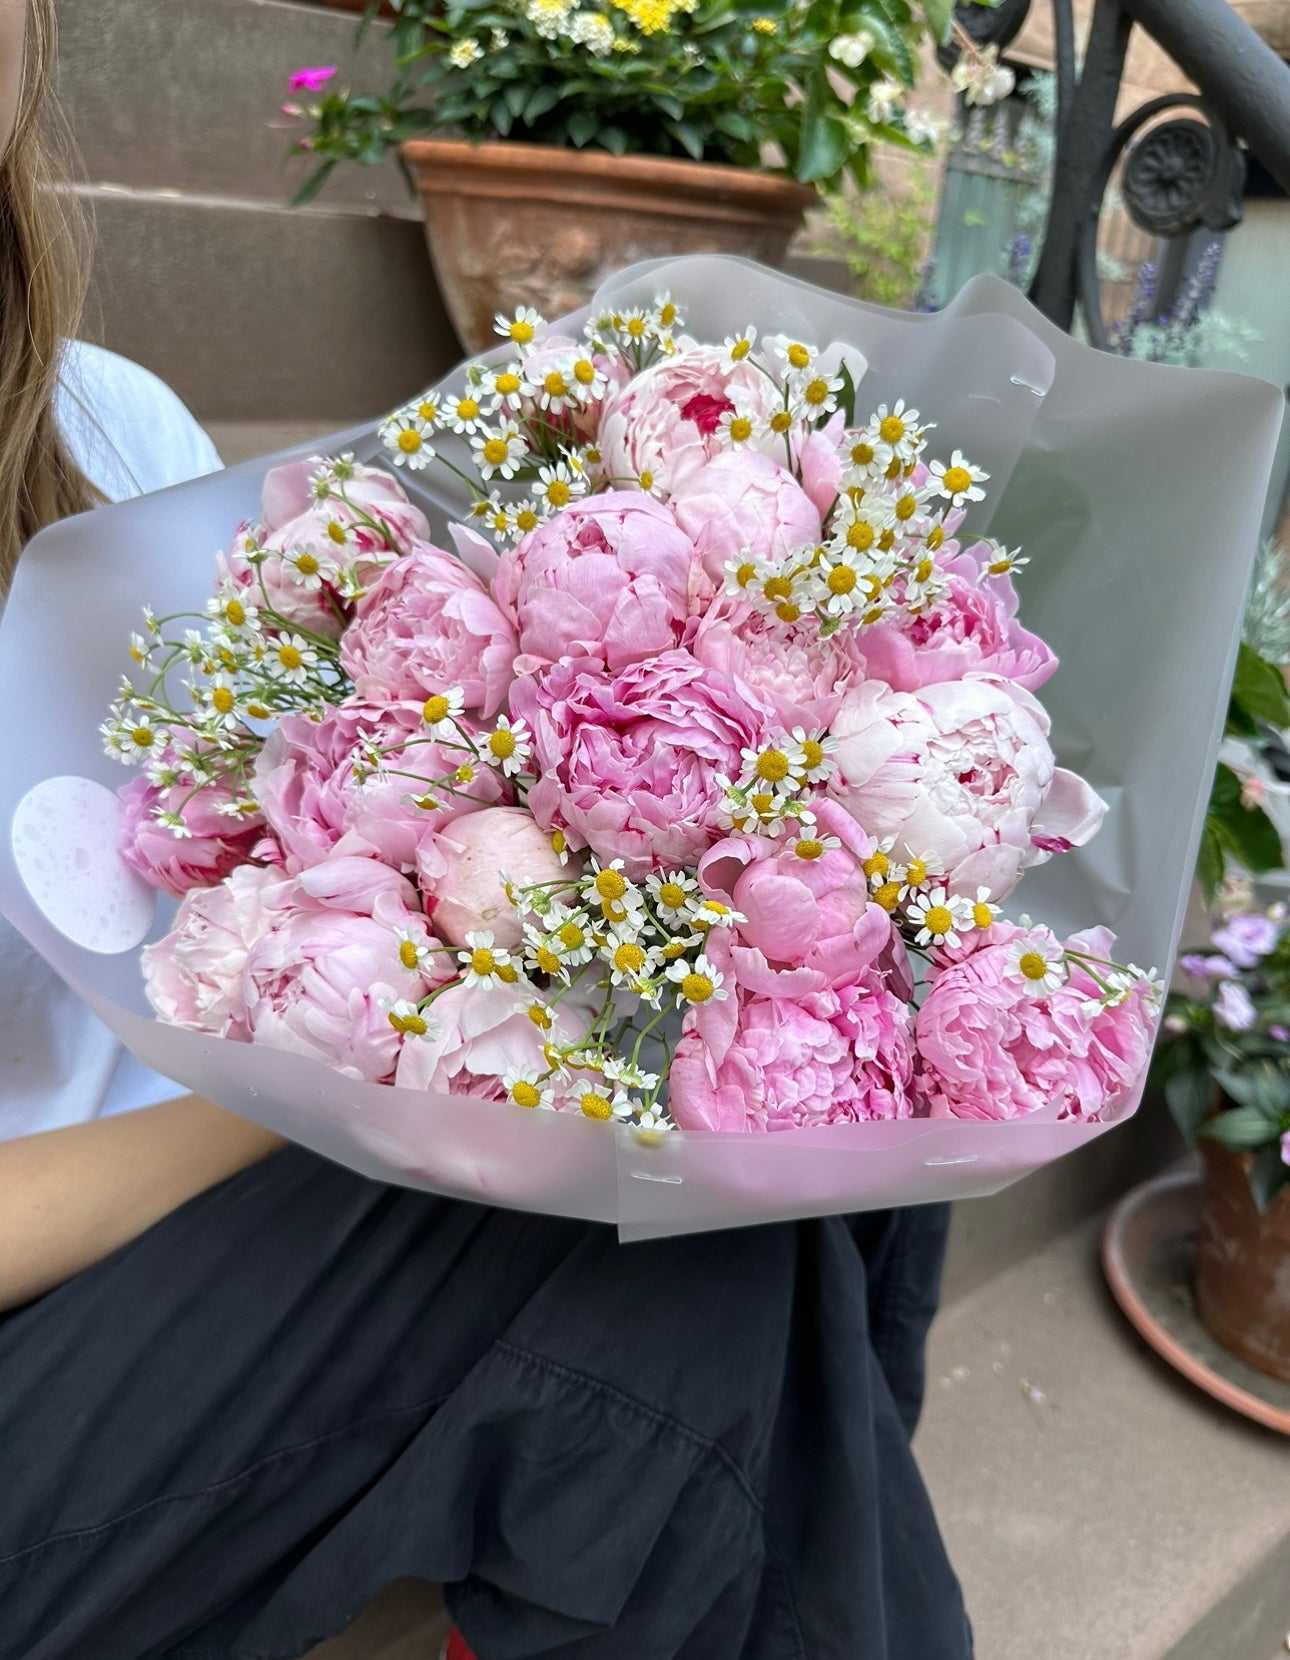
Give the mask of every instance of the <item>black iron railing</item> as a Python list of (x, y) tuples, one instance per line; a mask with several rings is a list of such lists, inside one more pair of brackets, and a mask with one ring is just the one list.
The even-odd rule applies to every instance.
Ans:
[[(1049, 219), (1029, 297), (1060, 327), (1070, 329), (1078, 304), (1094, 344), (1107, 345), (1097, 264), (1097, 235), (1103, 200), (1117, 167), (1125, 210), (1142, 231), (1174, 240), (1175, 248), (1193, 230), (1225, 231), (1240, 221), (1246, 150), (1290, 193), (1290, 68), (1224, 0), (1096, 0), (1081, 67), (1077, 70), (1072, 0), (1052, 0), (1058, 93), (1057, 138)], [(1117, 123), (1116, 111), (1132, 25), (1135, 21), (1152, 35), (1199, 90), (1157, 97)], [(1002, 0), (997, 6), (961, 5), (957, 19), (976, 42), (1006, 49), (1024, 24), (1033, 0)]]

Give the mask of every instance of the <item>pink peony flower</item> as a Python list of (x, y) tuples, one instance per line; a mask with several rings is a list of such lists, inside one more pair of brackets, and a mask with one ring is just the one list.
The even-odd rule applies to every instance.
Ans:
[(523, 656), (518, 666), (525, 673), (566, 656), (589, 657), (603, 661), (611, 672), (678, 646), (693, 602), (707, 591), (694, 549), (667, 507), (637, 492), (612, 491), (575, 502), (525, 537), (502, 557), (494, 585), (495, 599), (516, 622)]
[(331, 492), (321, 499), (310, 484), (324, 462), (316, 457), (271, 469), (261, 490), (264, 528), (270, 537), (281, 537), (284, 545), (294, 545), (297, 539), (309, 545), (337, 544), (332, 527), (337, 524), (351, 531), (355, 545), (365, 551), (408, 551), (414, 543), (429, 542), (429, 524), (421, 510), (411, 503), (397, 477), (384, 469), (355, 463), (351, 476), (335, 487), (343, 491), (343, 498)]
[(242, 864), (214, 887), (190, 890), (181, 903), (169, 934), (140, 953), (146, 993), (157, 1015), (169, 1024), (224, 1035), (242, 1014), (242, 975), (249, 950), (269, 927), (278, 898), (291, 887), (278, 869)]
[(814, 732), (830, 726), (847, 691), (865, 677), (854, 650), (852, 630), (841, 630), (824, 640), (815, 633), (790, 635), (747, 603), (723, 594), (690, 629), (686, 644), (699, 661), (750, 686), (770, 705), (780, 726), (787, 732), (797, 725)]
[[(311, 888), (312, 871), (293, 883), (277, 899), (270, 925), (250, 947), (243, 972), (243, 1027), (247, 1040), (326, 1062), (346, 1075), (374, 1082), (392, 1081), (403, 1037), (388, 1019), (392, 1005), (400, 1000), (419, 1001), (450, 972), (446, 958), (429, 954), (422, 966), (407, 967), (400, 953), (400, 931), (411, 937), (411, 943), (432, 954), (439, 945), (416, 910), (412, 887), (376, 861), (343, 860), (372, 867), (363, 911), (350, 911), (319, 903)], [(362, 888), (351, 870), (346, 885)], [(243, 1035), (236, 1024), (228, 1035)]]
[(688, 1013), (669, 1073), (669, 1105), (678, 1126), (690, 1130), (763, 1131), (822, 1124), (854, 1123), (911, 1116), (913, 1061), (910, 1014), (905, 1002), (888, 990), (881, 974), (861, 969), (846, 983), (793, 998), (739, 992), (733, 1036), (713, 1047), (703, 1038), (696, 1015)]
[(1281, 923), (1260, 911), (1234, 915), (1212, 933), (1212, 942), (1236, 968), (1249, 969), (1256, 967), (1260, 960), (1275, 949), (1281, 934)]
[(341, 662), (360, 696), (376, 700), (424, 698), (459, 686), (464, 692), (466, 708), (489, 718), (501, 707), (512, 680), (517, 646), (514, 631), (482, 581), (453, 556), (420, 543), (385, 568), (358, 605), (354, 619), (341, 639)]
[(429, 1008), (434, 1023), (427, 1038), (406, 1038), (398, 1063), (396, 1082), (401, 1087), (500, 1101), (506, 1096), (500, 1079), (512, 1066), (538, 1076), (549, 1069), (542, 1045), (548, 1041), (570, 1044), (588, 1033), (600, 1003), (577, 985), (554, 1007), (554, 1024), (545, 1034), (530, 1019), (516, 988), (499, 982), (483, 986), (450, 985)]
[(893, 859), (917, 858), (939, 864), (953, 890), (972, 893), (979, 884), (999, 898), (1011, 891), (1023, 871), (1057, 851), (1084, 843), (1098, 830), (1106, 805), (1079, 776), (1056, 767), (1048, 741), (1049, 719), (1041, 705), (1025, 690), (982, 676), (925, 687), (917, 693), (893, 691), (880, 681), (866, 681), (849, 690), (832, 725), (839, 771), (830, 789), (876, 840), (894, 836)]
[(535, 769), (540, 777), (527, 796), (530, 811), (544, 828), (565, 830), (576, 846), (589, 846), (603, 861), (622, 857), (629, 875), (639, 879), (655, 867), (691, 864), (721, 835), (719, 774), (738, 775), (743, 747), (763, 748), (774, 720), (768, 705), (738, 680), (702, 666), (685, 651), (670, 651), (613, 676), (575, 663), (561, 663), (539, 680), (520, 680), (512, 696), (512, 712), (526, 719), (534, 735)]
[[(127, 864), (157, 888), (180, 898), (191, 889), (211, 887), (252, 857), (254, 845), (263, 838), (265, 820), (260, 814), (228, 816), (219, 810), (234, 801), (233, 791), (223, 783), (213, 784), (193, 793), (190, 785), (162, 789), (140, 774), (118, 791), (125, 808), (120, 851)], [(156, 819), (156, 810), (181, 813), (188, 833), (180, 836)]]
[(560, 373), (567, 384), (571, 380), (572, 365), (579, 359), (591, 361), (607, 381), (604, 393), (588, 402), (567, 408), (557, 415), (542, 409), (538, 398), (520, 397), (507, 403), (521, 421), (538, 419), (564, 433), (575, 442), (585, 442), (596, 438), (606, 398), (627, 384), (631, 374), (621, 356), (589, 352), (586, 343), (569, 336), (543, 332), (524, 356), (524, 375), (531, 384), (538, 385), (550, 373)]
[(543, 884), (573, 881), (580, 871), (578, 862), (563, 866), (547, 832), (540, 828), (529, 811), (521, 807), (487, 807), (452, 820), (435, 838), (434, 855), (439, 871), (432, 884), (423, 890), (427, 911), (442, 939), (460, 946), (469, 932), (491, 930), (498, 945), (511, 949), (524, 937), (520, 916), (503, 891), (502, 872), (517, 889)]
[(720, 415), (737, 406), (764, 423), (781, 401), (773, 381), (749, 361), (731, 364), (721, 348), (690, 345), (648, 369), (606, 399), (598, 438), (606, 477), (613, 482), (633, 482), (648, 473), (654, 490), (666, 496), (683, 491), (696, 472), (725, 447), (719, 433)]
[(968, 552), (945, 562), (950, 591), (932, 610), (917, 617), (902, 616), (860, 629), (854, 643), (869, 678), (884, 681), (897, 691), (915, 691), (935, 683), (959, 680), (970, 674), (984, 674), (1036, 691), (1058, 667), (1057, 659), (1043, 640), (1024, 629), (1016, 618), (1018, 599), (1011, 578), (1006, 574), (980, 582), (978, 561)]
[[(1090, 1013), (1089, 1003), (1101, 993), (1092, 978), (1078, 968), (1057, 988), (1036, 997), (1013, 968), (1015, 940), (1033, 940), (1044, 955), (1054, 958), (1060, 948), (1049, 931), (995, 923), (986, 942), (966, 956), (937, 968), (915, 1024), (919, 1087), (932, 1117), (1008, 1120), (1044, 1111), (1046, 1117), (1093, 1119), (1122, 1102), (1136, 1086), (1149, 1059), (1155, 1028), (1146, 987), (1135, 987), (1121, 1004)], [(1113, 941), (1104, 929), (1073, 937), (1069, 945), (1103, 957)]]
[(820, 514), (798, 482), (768, 455), (747, 451), (730, 451), (720, 454), (698, 470), (672, 498), (676, 522), (693, 542), (709, 578), (719, 588), (723, 583), (726, 563), (742, 559), (746, 552), (774, 560), (819, 543), (822, 531)]
[(844, 419), (840, 410), (830, 420), (822, 430), (810, 434), (796, 449), (795, 460), (800, 473), (802, 488), (822, 518), (827, 516), (836, 502), (841, 483), (843, 460), (839, 445), (843, 435)]
[[(478, 766), (471, 781), (446, 787), (440, 781), (452, 777), (463, 761), (463, 751), (432, 740), (423, 720), (421, 702), (368, 702), (355, 697), (332, 709), (318, 723), (304, 716), (285, 716), (266, 743), (255, 764), (255, 791), (268, 824), (281, 845), (287, 870), (294, 873), (338, 853), (376, 857), (401, 870), (434, 869), (432, 846), (436, 831), (463, 812), (498, 802), (505, 788), (494, 769)], [(360, 781), (354, 763), (367, 745), (391, 751), (384, 762), (385, 772)], [(437, 807), (418, 807), (412, 798), (429, 792)]]

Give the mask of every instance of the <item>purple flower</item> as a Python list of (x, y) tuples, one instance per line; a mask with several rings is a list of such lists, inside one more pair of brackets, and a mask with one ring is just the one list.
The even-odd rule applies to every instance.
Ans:
[(1212, 933), (1212, 941), (1238, 968), (1247, 969), (1254, 967), (1260, 959), (1273, 950), (1279, 938), (1280, 930), (1278, 924), (1264, 914), (1256, 912), (1232, 916), (1224, 927)]
[(1290, 1167), (1290, 1129), (1282, 1135), (1280, 1143), (1282, 1161)]
[(1191, 953), (1181, 956), (1180, 965), (1186, 974), (1201, 981), (1235, 978), (1237, 971), (1233, 963), (1223, 956)]
[(1257, 1017), (1256, 1011), (1247, 991), (1238, 981), (1224, 981), (1213, 1006), (1214, 1017), (1218, 1023), (1232, 1031), (1243, 1031), (1251, 1029), (1256, 1023)]
[(328, 66), (303, 67), (294, 72), (289, 78), (289, 92), (294, 93), (302, 91), (317, 92), (337, 73), (336, 65)]
[(1270, 1024), (1267, 1029), (1267, 1034), (1276, 1041), (1281, 1043), (1290, 1042), (1290, 1029), (1280, 1024)]

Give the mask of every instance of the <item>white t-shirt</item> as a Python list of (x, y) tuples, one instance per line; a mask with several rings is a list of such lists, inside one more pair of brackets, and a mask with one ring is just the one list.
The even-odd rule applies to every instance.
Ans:
[[(154, 1103), (183, 1093), (183, 1088), (143, 1068), (1, 916), (0, 919), (0, 1139), (35, 1133)], [(180, 400), (163, 382), (139, 365), (98, 347), (74, 341), (66, 347), (55, 411), (58, 425), (83, 471), (112, 501), (146, 493), (218, 470), (222, 463), (212, 443)]]

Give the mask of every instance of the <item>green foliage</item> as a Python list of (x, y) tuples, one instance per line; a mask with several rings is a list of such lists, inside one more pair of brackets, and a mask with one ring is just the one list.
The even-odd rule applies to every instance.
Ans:
[[(604, 0), (604, 10), (579, 9), (574, 0), (389, 0), (396, 14), (390, 33), (396, 76), (385, 94), (369, 97), (338, 88), (295, 108), (311, 129), (292, 149), (321, 164), (296, 200), (314, 195), (339, 161), (376, 162), (406, 139), (431, 131), (454, 132), (475, 141), (497, 136), (529, 142), (763, 167), (773, 153), (777, 172), (830, 189), (847, 176), (863, 187), (870, 183), (869, 144), (875, 136), (912, 145), (897, 98), (869, 106), (874, 86), (907, 90), (915, 84), (918, 46), (930, 31), (940, 40), (950, 32), (950, 0)], [(830, 55), (831, 43), (850, 48)], [(375, 15), (375, 0), (361, 28)]]
[(929, 168), (912, 170), (907, 189), (898, 194), (876, 187), (862, 197), (854, 188), (843, 188), (830, 195), (826, 204), (827, 219), (814, 231), (808, 245), (812, 254), (845, 259), (855, 280), (854, 291), (860, 298), (880, 304), (907, 308), (917, 293), (932, 231), (937, 188)]
[[(1284, 856), (1279, 834), (1263, 808), (1243, 803), (1241, 781), (1230, 767), (1220, 764), (1215, 771), (1196, 874), (1207, 900), (1213, 901), (1222, 885), (1229, 857), (1236, 860), (1247, 873), (1257, 876), (1282, 867)], [(1268, 726), (1279, 731), (1290, 726), (1290, 698), (1280, 669), (1259, 655), (1250, 644), (1241, 642), (1229, 702), (1226, 730), (1229, 735), (1257, 739)]]

